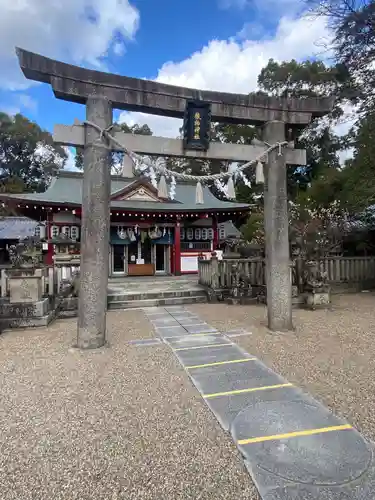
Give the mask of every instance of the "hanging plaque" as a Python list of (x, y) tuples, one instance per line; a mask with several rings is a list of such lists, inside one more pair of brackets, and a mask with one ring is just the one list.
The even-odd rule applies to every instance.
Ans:
[(183, 142), (185, 150), (202, 150), (207, 151), (209, 147), (211, 122), (211, 107), (210, 103), (199, 101), (187, 101), (185, 112), (183, 130), (184, 134), (183, 135), (184, 139)]

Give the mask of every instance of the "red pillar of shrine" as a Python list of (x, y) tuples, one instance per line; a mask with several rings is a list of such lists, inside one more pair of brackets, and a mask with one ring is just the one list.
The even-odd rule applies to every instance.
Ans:
[(217, 249), (219, 241), (218, 226), (218, 222), (216, 217), (215, 216), (212, 218), (213, 236), (213, 251), (215, 251)]
[(175, 228), (174, 249), (174, 274), (177, 275), (181, 275), (181, 226), (180, 222), (177, 222)]

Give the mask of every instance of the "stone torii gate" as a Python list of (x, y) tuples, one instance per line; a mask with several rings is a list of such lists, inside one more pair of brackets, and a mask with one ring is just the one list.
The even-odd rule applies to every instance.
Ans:
[[(333, 102), (331, 98), (289, 99), (198, 90), (174, 86), (85, 69), (60, 62), (17, 48), (20, 66), (26, 78), (50, 84), (57, 98), (86, 105), (86, 120), (106, 130), (112, 123), (112, 108), (158, 115), (183, 119), (187, 101), (198, 100), (210, 103), (212, 121), (263, 126), (263, 140), (270, 144), (285, 142), (286, 129), (306, 127), (313, 118), (325, 115), (332, 109)], [(75, 125), (71, 127), (57, 125), (54, 136), (56, 142), (67, 145), (84, 146), (84, 169), (82, 211), (81, 268), (78, 327), (78, 347), (85, 348), (101, 347), (105, 342), (108, 274), (108, 254), (110, 215), (109, 203), (110, 191), (109, 146), (106, 137), (93, 127)], [(282, 156), (274, 149), (268, 156), (265, 174), (266, 179), (265, 194), (266, 274), (268, 317), (268, 325), (271, 330), (285, 331), (292, 328), (292, 310), (287, 201), (286, 164), (305, 165), (305, 151), (286, 148)], [(257, 157), (264, 147), (259, 145), (250, 146), (211, 143), (208, 151), (184, 151), (182, 141), (155, 137), (140, 137), (117, 132), (115, 137), (130, 150), (150, 155), (225, 159), (233, 161), (248, 161)]]

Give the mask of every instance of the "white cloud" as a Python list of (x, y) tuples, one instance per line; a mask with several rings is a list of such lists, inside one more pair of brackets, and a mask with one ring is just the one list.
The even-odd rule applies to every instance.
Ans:
[(125, 51), (126, 51), (126, 47), (125, 47), (124, 43), (120, 42), (116, 42), (113, 46), (113, 51), (116, 56), (120, 56), (124, 55)]
[[(112, 50), (118, 53), (120, 44), (125, 40), (131, 40), (137, 31), (139, 20), (139, 11), (126, 0), (66, 0), (62, 1), (50, 0), (0, 0), (0, 87), (10, 90), (25, 88), (32, 83), (25, 80), (19, 68), (15, 53), (16, 46), (48, 56), (77, 64), (88, 64), (92, 66), (100, 67), (102, 57)], [(118, 43), (113, 44), (114, 37)]]
[[(310, 57), (320, 51), (316, 42), (329, 39), (330, 35), (325, 19), (321, 18), (312, 19), (302, 18), (294, 19), (283, 17), (279, 23), (274, 37), (260, 40), (249, 39), (240, 41), (234, 39), (226, 40), (214, 40), (187, 59), (179, 62), (167, 62), (161, 67), (155, 81), (181, 86), (246, 94), (257, 89), (257, 79), (261, 70), (268, 62), (270, 58), (280, 61), (287, 61), (293, 58), (299, 60)], [(162, 135), (170, 137), (176, 137), (182, 124), (180, 120), (136, 113), (121, 113), (121, 119), (130, 123), (147, 123), (156, 135)]]
[(37, 110), (38, 102), (27, 94), (19, 94), (18, 99), (19, 99), (20, 107), (34, 112)]
[(243, 41), (251, 38), (255, 39), (258, 38), (260, 39), (264, 37), (267, 31), (266, 27), (262, 23), (255, 21), (246, 22), (241, 29), (236, 35), (236, 37), (239, 41)]
[(6, 103), (0, 102), (0, 110), (8, 114), (9, 115), (13, 116), (26, 110), (36, 113), (38, 105), (37, 101), (27, 94), (21, 93), (22, 94), (15, 93), (8, 98)]
[(150, 115), (142, 113), (134, 112), (122, 112), (120, 115), (118, 120), (120, 123), (125, 122), (130, 126), (136, 124), (140, 125), (147, 124), (150, 128), (154, 135), (165, 137), (177, 138), (179, 135), (179, 128), (181, 128), (183, 123), (182, 119), (170, 118), (154, 115)]

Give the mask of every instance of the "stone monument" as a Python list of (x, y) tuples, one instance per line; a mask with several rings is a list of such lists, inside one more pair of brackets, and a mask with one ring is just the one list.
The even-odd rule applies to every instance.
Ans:
[(0, 304), (0, 309), (1, 325), (2, 329), (7, 328), (38, 326), (43, 326), (48, 325), (53, 318), (53, 313), (50, 306), (49, 298), (44, 295), (44, 289), (43, 285), (47, 276), (48, 269), (42, 265), (41, 243), (36, 238), (28, 238), (9, 248), (10, 261), (13, 267), (6, 270), (8, 284), (9, 296), (1, 299)]

